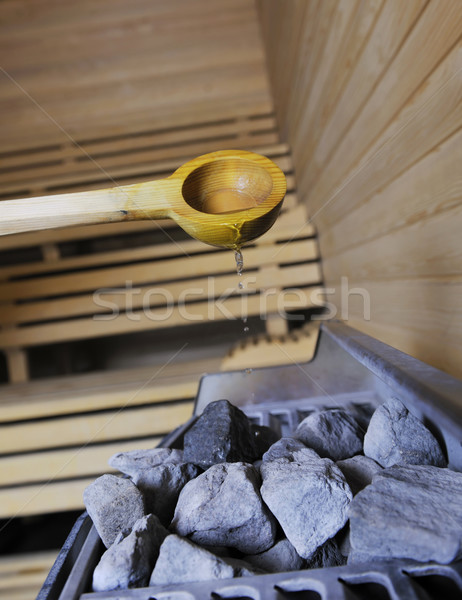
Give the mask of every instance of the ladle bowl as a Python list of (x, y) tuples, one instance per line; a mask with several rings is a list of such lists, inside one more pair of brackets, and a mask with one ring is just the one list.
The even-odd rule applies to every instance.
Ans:
[(167, 178), (160, 180), (99, 190), (33, 198), (0, 201), (0, 235), (69, 226), (133, 220), (160, 219), (171, 218), (191, 236), (207, 244), (235, 249), (265, 233), (273, 224), (279, 213), (286, 190), (285, 176), (276, 164), (264, 156), (247, 151), (226, 150), (207, 154), (188, 161)]

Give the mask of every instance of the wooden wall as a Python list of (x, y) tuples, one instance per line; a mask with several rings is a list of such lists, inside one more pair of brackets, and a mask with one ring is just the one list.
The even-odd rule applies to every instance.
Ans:
[(5, 0), (0, 3), (0, 108), (1, 154), (23, 149), (39, 148), (69, 141), (67, 133), (80, 143), (88, 139), (157, 130), (270, 112), (272, 108), (255, 5), (253, 0), (81, 0)]
[[(336, 290), (330, 297), (349, 324), (455, 376), (462, 377), (462, 2), (457, 0), (260, 0), (259, 9), (281, 133), (292, 145), (299, 195), (303, 199), (318, 230), (326, 285)], [(364, 314), (362, 296), (352, 293), (347, 306), (341, 300), (341, 277), (348, 277), (348, 288), (365, 288), (371, 299), (370, 321)]]

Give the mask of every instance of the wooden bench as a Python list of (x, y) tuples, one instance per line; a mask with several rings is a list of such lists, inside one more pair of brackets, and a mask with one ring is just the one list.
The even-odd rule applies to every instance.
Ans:
[[(215, 149), (248, 148), (271, 157), (286, 173), (289, 190), (280, 216), (272, 229), (244, 250), (244, 288), (240, 291), (233, 253), (207, 246), (187, 237), (170, 221), (108, 224), (0, 237), (0, 255), (7, 258), (0, 268), (0, 347), (7, 359), (9, 384), (0, 386), (0, 518), (29, 515), (82, 508), (82, 491), (91, 480), (110, 469), (106, 461), (115, 451), (152, 446), (190, 416), (201, 373), (248, 366), (251, 362), (263, 366), (312, 356), (316, 335), (288, 332), (287, 322), (280, 314), (283, 310), (306, 311), (323, 303), (320, 292), (321, 274), (315, 233), (297, 199), (289, 146), (279, 143), (274, 116), (262, 113), (161, 131), (84, 142), (84, 150), (99, 162), (97, 167), (72, 144), (13, 154), (3, 159), (12, 170), (0, 173), (0, 188), (11, 197), (97, 188), (108, 184), (101, 167), (120, 184), (163, 177), (190, 158)], [(225, 344), (203, 356), (192, 350), (179, 357), (161, 347), (149, 355), (149, 366), (112, 365), (112, 370), (82, 374), (76, 373), (30, 380), (28, 355), (36, 348), (118, 339), (125, 335), (173, 332), (181, 349), (196, 326), (213, 322), (218, 334), (229, 318), (236, 319), (235, 326), (247, 341), (234, 347)], [(257, 321), (263, 309), (267, 312), (265, 336), (244, 336), (241, 316)]]
[(56, 558), (57, 551), (48, 551), (0, 557), (0, 598), (7, 600), (29, 600), (37, 595), (48, 573)]

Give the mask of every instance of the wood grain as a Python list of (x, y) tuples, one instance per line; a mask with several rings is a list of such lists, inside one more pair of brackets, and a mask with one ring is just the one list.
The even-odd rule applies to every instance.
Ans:
[[(389, 1), (337, 6), (330, 22), (340, 38), (324, 37), (324, 53), (321, 59), (325, 73), (314, 73), (309, 53), (320, 54), (313, 30), (314, 13), (318, 14), (319, 4), (312, 1), (285, 11), (281, 0), (270, 0), (258, 3), (274, 95), (296, 110), (277, 111), (281, 135), (292, 147), (299, 195), (303, 198), (318, 231), (325, 283), (333, 293), (327, 300), (336, 303), (337, 315), (342, 314), (342, 279), (371, 293), (371, 317), (366, 320), (359, 296), (352, 299), (352, 311), (346, 317), (353, 326), (461, 378), (462, 317), (456, 303), (460, 277), (462, 182), (461, 178), (462, 76), (462, 9), (458, 0), (401, 2)], [(280, 43), (298, 23), (299, 31), (284, 49)], [(283, 61), (296, 63), (291, 70), (282, 75)], [(305, 20), (308, 13), (312, 14), (310, 24)]]
[[(251, 0), (224, 0), (218, 3), (211, 0), (175, 0), (167, 4), (137, 0), (128, 6), (117, 0), (108, 9), (106, 0), (84, 1), (77, 10), (63, 4), (40, 0), (32, 6), (22, 0), (8, 0), (0, 5), (2, 67), (77, 141), (93, 138), (95, 130), (100, 135), (113, 135), (200, 123), (214, 118), (218, 120), (244, 114), (254, 114), (272, 110), (254, 4)], [(1, 74), (0, 105), (3, 151), (68, 142), (66, 136), (15, 86)]]

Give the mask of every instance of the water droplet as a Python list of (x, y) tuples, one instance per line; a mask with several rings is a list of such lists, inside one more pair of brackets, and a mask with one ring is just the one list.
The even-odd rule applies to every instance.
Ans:
[(250, 332), (249, 331), (249, 327), (247, 326), (243, 328), (244, 333)]
[(241, 282), (240, 281), (238, 285), (239, 289), (243, 289), (244, 288), (244, 284)]
[(242, 319), (243, 323), (247, 323), (248, 318), (246, 317), (248, 316), (246, 316), (242, 317)]
[(242, 252), (239, 250), (235, 250), (235, 256), (237, 272), (238, 276), (242, 276), (243, 268), (244, 265)]
[(245, 370), (246, 374), (248, 374), (252, 373), (253, 369), (252, 368), (248, 368), (246, 369)]

